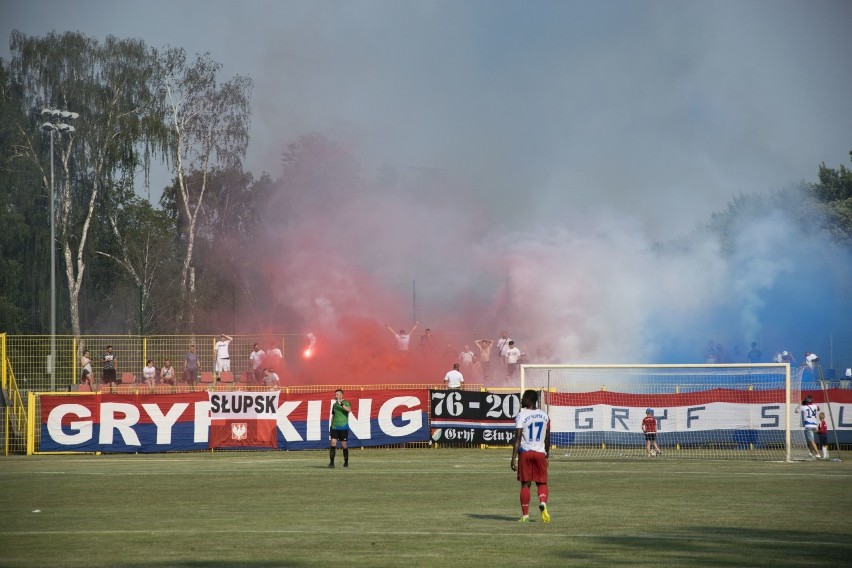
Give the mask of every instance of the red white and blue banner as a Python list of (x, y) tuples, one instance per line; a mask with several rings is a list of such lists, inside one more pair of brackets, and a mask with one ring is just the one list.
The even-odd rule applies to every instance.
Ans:
[[(41, 433), (38, 446), (39, 452), (157, 452), (203, 450), (213, 447), (274, 447), (285, 450), (321, 449), (329, 446), (329, 417), (333, 396), (331, 392), (298, 395), (279, 393), (275, 402), (271, 403), (267, 393), (221, 392), (216, 395), (247, 395), (252, 398), (249, 409), (249, 399), (237, 397), (215, 398), (204, 392), (168, 395), (149, 394), (99, 394), (73, 397), (50, 395), (41, 396)], [(429, 436), (428, 413), (428, 391), (424, 389), (370, 390), (345, 395), (351, 404), (349, 447), (394, 445), (427, 440)], [(249, 432), (250, 424), (260, 416), (265, 423), (271, 420), (270, 404), (275, 405), (275, 446), (261, 446), (247, 442), (251, 436), (264, 443), (272, 443), (262, 432)], [(246, 436), (241, 439), (219, 446), (219, 424), (214, 426), (213, 404), (218, 404), (216, 419), (231, 424), (246, 424), (246, 433), (240, 426), (221, 429), (221, 436)]]
[[(641, 432), (641, 424), (647, 408), (653, 409), (659, 431), (679, 432), (726, 429), (784, 430), (786, 426), (785, 411), (785, 392), (781, 390), (755, 390), (711, 389), (693, 392), (672, 394), (634, 394), (600, 391), (581, 393), (550, 393), (548, 405), (552, 432), (581, 432), (586, 431)], [(841, 400), (832, 400), (832, 407), (838, 427), (852, 428), (852, 390)], [(816, 390), (812, 395), (818, 406), (824, 400), (822, 392)], [(791, 428), (801, 427), (798, 415), (794, 415)], [(794, 410), (800, 401), (794, 400), (790, 402)]]
[[(785, 390), (759, 390), (709, 389), (695, 392), (668, 394), (639, 394), (598, 391), (582, 393), (547, 393), (548, 411), (551, 418), (551, 432), (559, 443), (598, 443), (607, 439), (625, 441), (632, 435), (638, 440), (643, 439), (641, 425), (647, 409), (652, 409), (656, 420), (658, 436), (667, 443), (693, 443), (707, 440), (724, 441), (737, 445), (758, 444), (764, 441), (779, 439), (786, 427)], [(830, 390), (829, 395), (831, 414), (822, 391), (803, 391), (801, 396), (812, 395), (815, 403), (825, 412), (829, 428), (840, 433), (852, 432), (852, 390)], [(800, 401), (791, 400), (791, 430), (802, 430), (801, 417), (794, 412)], [(829, 420), (833, 414), (834, 428)]]
[(211, 422), (209, 441), (209, 448), (277, 448), (277, 437), (276, 433), (279, 396), (279, 391), (262, 393), (237, 391), (221, 392), (210, 391), (209, 396)]

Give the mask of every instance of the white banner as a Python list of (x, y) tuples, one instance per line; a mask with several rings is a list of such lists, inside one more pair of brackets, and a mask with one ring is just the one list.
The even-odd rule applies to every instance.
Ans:
[(253, 393), (238, 391), (231, 392), (209, 392), (210, 416), (212, 420), (227, 420), (240, 418), (253, 419), (267, 419), (276, 420), (278, 416), (278, 404), (279, 392)]

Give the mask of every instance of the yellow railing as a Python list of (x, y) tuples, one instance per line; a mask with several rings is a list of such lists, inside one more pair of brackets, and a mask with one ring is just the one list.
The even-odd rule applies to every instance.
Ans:
[(12, 425), (16, 433), (20, 434), (24, 432), (26, 428), (26, 409), (10, 363), (6, 359), (6, 364), (8, 376), (8, 391), (11, 399), (12, 415)]

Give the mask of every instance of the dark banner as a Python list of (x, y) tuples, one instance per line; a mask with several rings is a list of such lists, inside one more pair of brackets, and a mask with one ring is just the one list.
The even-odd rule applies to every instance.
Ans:
[(519, 395), (515, 393), (498, 393), (452, 390), (431, 390), (430, 395), (431, 417), (430, 427), (433, 442), (447, 445), (464, 445), (475, 444), (498, 445), (509, 445), (513, 442), (515, 425), (514, 419), (520, 409)]

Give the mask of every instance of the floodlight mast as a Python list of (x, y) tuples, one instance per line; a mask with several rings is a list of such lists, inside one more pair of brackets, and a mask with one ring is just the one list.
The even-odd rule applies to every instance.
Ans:
[(57, 131), (62, 134), (75, 132), (75, 127), (60, 120), (72, 120), (78, 118), (79, 114), (71, 111), (45, 108), (40, 111), (41, 117), (47, 120), (40, 126), (43, 131), (49, 132), (50, 138), (50, 229), (51, 233), (50, 240), (50, 279), (51, 283), (50, 334), (50, 358), (48, 368), (50, 375), (51, 392), (56, 390), (56, 276), (55, 209), (54, 142), (54, 135)]

